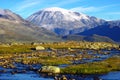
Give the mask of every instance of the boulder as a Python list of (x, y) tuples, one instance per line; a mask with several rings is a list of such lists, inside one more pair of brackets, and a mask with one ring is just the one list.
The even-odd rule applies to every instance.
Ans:
[(41, 72), (52, 73), (60, 73), (60, 68), (56, 66), (44, 66), (42, 67), (41, 68), (39, 71)]
[(37, 46), (36, 45), (35, 50), (45, 50), (45, 48), (41, 46)]

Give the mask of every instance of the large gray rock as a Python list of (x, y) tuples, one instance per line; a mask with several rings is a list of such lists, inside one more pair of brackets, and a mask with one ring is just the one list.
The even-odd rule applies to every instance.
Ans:
[(36, 45), (35, 50), (44, 50), (46, 49), (42, 46), (37, 46)]
[(55, 66), (44, 66), (42, 67), (41, 68), (39, 71), (41, 72), (52, 73), (60, 73), (60, 68)]

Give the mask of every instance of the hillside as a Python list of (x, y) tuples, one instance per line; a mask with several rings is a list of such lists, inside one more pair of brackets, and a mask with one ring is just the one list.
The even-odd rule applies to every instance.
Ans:
[(50, 41), (57, 41), (62, 40), (56, 36), (56, 34), (43, 28), (38, 27), (24, 20), (23, 18), (9, 10), (0, 10), (0, 42), (8, 42), (19, 41), (23, 41), (27, 42), (32, 41), (45, 41), (43, 42)]

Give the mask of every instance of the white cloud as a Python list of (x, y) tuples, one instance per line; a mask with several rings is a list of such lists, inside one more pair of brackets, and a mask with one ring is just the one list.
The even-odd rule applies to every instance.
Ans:
[(78, 12), (89, 12), (98, 11), (98, 8), (94, 7), (77, 7), (70, 9), (70, 10)]
[(97, 12), (108, 9), (108, 8), (113, 7), (118, 5), (116, 4), (117, 5), (113, 4), (111, 5), (101, 6), (97, 7), (93, 6), (85, 7), (80, 6), (82, 7), (76, 7), (69, 10), (80, 12), (86, 12), (84, 13), (89, 12)]
[(56, 3), (50, 5), (53, 6), (59, 6), (57, 7), (65, 6), (65, 5), (77, 2), (80, 2), (84, 0), (61, 0), (63, 1), (59, 1)]
[(37, 4), (39, 3), (37, 2), (32, 2), (34, 3), (29, 3), (25, 5), (23, 5), (19, 7), (18, 7), (16, 11), (20, 11), (25, 9), (36, 5)]
[(26, 10), (26, 9), (34, 6), (40, 4), (40, 1), (35, 0), (37, 1), (33, 0), (26, 0), (20, 3), (15, 5), (16, 6), (17, 6), (15, 9), (15, 11), (19, 12), (22, 11)]

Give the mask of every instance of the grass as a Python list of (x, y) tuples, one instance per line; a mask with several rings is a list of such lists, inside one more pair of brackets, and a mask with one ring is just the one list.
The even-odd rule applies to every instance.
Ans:
[(76, 65), (72, 65), (65, 68), (61, 69), (61, 73), (74, 74), (100, 74), (107, 73), (111, 71), (113, 71), (120, 70), (120, 57), (113, 57), (111, 58), (110, 58), (104, 61), (98, 62), (89, 63)]
[[(110, 49), (114, 48), (118, 49), (119, 47), (119, 45), (111, 43), (101, 42), (80, 42), (70, 41), (68, 42), (63, 42), (49, 43), (39, 44), (39, 46), (44, 46), (42, 47), (53, 49), (53, 50), (56, 49), (96, 49), (94, 50), (98, 49), (96, 50), (103, 49)], [(4, 54), (9, 53), (21, 53), (32, 52), (31, 48), (34, 48), (38, 45), (25, 44), (21, 45), (17, 44), (19, 45), (9, 45), (3, 44), (5, 45), (0, 45), (0, 54), (2, 54), (6, 53)]]
[(113, 43), (103, 42), (87, 42), (77, 41), (79, 42), (73, 41), (69, 41), (67, 42), (59, 42), (53, 43), (41, 44), (41, 46), (43, 46), (47, 48), (60, 49), (69, 49), (67, 48), (76, 49), (92, 49), (96, 50), (103, 49), (112, 49), (113, 48), (118, 49), (119, 47), (119, 45)]
[(55, 65), (66, 64), (70, 64), (71, 62), (64, 58), (60, 58), (46, 57), (40, 57), (36, 58), (37, 57), (33, 58), (24, 58), (22, 59), (22, 63), (27, 64), (36, 64), (49, 65)]
[(10, 46), (0, 46), (0, 54), (5, 54), (10, 53), (14, 54), (12, 53), (23, 53), (32, 52), (31, 47), (33, 46), (29, 45), (14, 45)]

